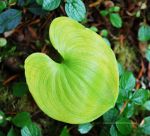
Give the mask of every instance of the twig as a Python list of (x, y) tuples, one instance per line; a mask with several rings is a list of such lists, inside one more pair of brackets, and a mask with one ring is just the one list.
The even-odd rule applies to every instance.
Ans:
[(101, 4), (102, 0), (98, 0), (95, 2), (90, 4), (89, 6), (90, 8), (95, 7)]
[(3, 85), (6, 85), (17, 78), (19, 75), (17, 74), (18, 75), (14, 75), (10, 77), (3, 82)]
[(42, 53), (46, 53), (46, 48), (47, 46), (45, 44), (41, 50)]
[(127, 101), (125, 101), (123, 106), (122, 107), (120, 111), (120, 114), (122, 114), (128, 103), (128, 99)]
[(143, 74), (145, 70), (144, 63), (142, 59), (141, 64), (141, 70), (140, 70), (137, 78), (136, 89), (136, 90), (140, 88), (140, 82), (139, 81)]

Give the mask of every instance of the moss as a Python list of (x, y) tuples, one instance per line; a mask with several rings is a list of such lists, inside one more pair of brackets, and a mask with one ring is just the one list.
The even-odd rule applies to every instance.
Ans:
[(139, 70), (139, 65), (137, 65), (139, 60), (140, 59), (136, 59), (138, 58), (138, 54), (136, 48), (132, 46), (127, 42), (124, 42), (124, 43), (122, 46), (120, 42), (116, 41), (114, 43), (115, 47), (114, 45), (114, 51), (116, 55), (118, 62), (119, 62), (123, 65), (125, 69), (128, 69), (134, 71), (134, 70), (137, 71)]

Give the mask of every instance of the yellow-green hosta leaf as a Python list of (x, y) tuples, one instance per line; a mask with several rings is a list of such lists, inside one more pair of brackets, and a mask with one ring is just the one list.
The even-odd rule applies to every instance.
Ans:
[(55, 62), (51, 58), (44, 54), (40, 53), (35, 53), (31, 55), (26, 59), (25, 64), (25, 73), (28, 86), (31, 93), (37, 104), (41, 109), (45, 113), (49, 116), (57, 120), (73, 124), (77, 124), (86, 123), (94, 120), (102, 115), (107, 111), (114, 106), (118, 95), (118, 85), (119, 78), (117, 64), (115, 56), (111, 48), (107, 46), (104, 40), (97, 34), (91, 30), (85, 27), (79, 23), (69, 18), (65, 17), (59, 17), (54, 20), (50, 26), (50, 39), (55, 49), (60, 53), (64, 60), (60, 63)]

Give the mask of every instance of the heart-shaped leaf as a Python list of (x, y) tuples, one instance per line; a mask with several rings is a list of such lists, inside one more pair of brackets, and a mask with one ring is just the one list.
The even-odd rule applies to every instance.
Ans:
[(107, 46), (104, 40), (97, 34), (91, 30), (86, 28), (79, 23), (72, 19), (65, 17), (59, 17), (53, 21), (50, 27), (50, 38), (52, 43), (54, 47), (59, 53), (63, 59), (61, 63), (56, 62), (46, 55), (41, 53), (35, 53), (31, 55), (26, 59), (25, 64), (25, 70), (26, 80), (30, 91), (37, 104), (46, 114), (55, 119), (61, 121), (73, 124), (80, 124), (89, 122), (99, 117), (107, 111), (114, 106), (118, 95), (119, 81), (119, 77), (117, 64), (115, 56), (111, 48)]

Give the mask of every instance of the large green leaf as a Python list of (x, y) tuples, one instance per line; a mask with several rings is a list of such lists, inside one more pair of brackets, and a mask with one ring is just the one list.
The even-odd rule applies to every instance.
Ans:
[(107, 111), (114, 106), (118, 95), (119, 77), (117, 64), (115, 56), (111, 48), (107, 46), (104, 40), (97, 34), (91, 30), (86, 28), (79, 23), (69, 18), (65, 17), (59, 17), (53, 21), (50, 27), (50, 37), (52, 44), (62, 57), (63, 61), (59, 63), (56, 62), (46, 55), (41, 53), (35, 53), (28, 57), (25, 62), (25, 70), (26, 80), (30, 91), (37, 104), (46, 114), (55, 119), (61, 121), (74, 124), (80, 124), (89, 122), (97, 118), (102, 115)]

